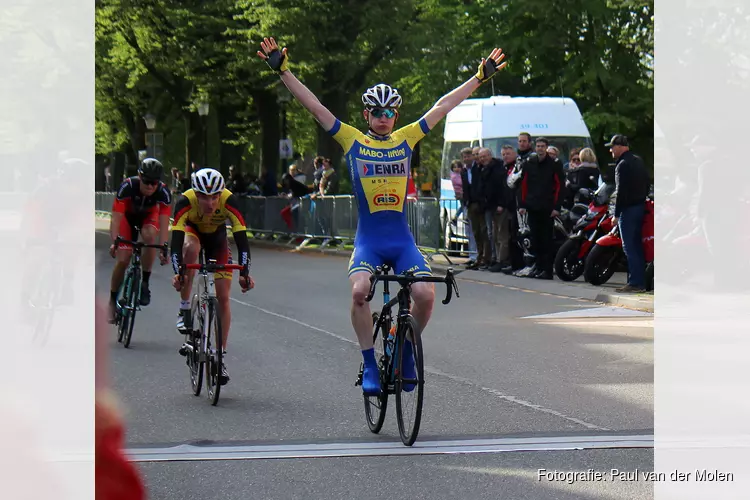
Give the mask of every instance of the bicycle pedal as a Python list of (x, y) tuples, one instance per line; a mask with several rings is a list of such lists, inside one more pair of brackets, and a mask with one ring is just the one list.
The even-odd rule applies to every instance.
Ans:
[(365, 364), (361, 363), (359, 372), (356, 380), (354, 386), (361, 386), (363, 382), (363, 375), (364, 365)]

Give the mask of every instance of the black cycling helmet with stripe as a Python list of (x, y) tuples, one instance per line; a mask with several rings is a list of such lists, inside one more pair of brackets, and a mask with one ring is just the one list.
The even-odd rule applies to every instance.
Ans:
[(152, 180), (161, 180), (163, 172), (163, 165), (157, 159), (153, 158), (145, 158), (142, 162), (138, 170), (139, 175), (145, 178)]

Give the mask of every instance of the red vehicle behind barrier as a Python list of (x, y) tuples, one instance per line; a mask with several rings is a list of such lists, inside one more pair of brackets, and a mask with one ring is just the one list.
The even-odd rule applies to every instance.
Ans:
[[(625, 258), (618, 226), (614, 226), (610, 232), (598, 239), (586, 259), (584, 269), (584, 279), (589, 283), (596, 286), (606, 283), (614, 273), (621, 260)], [(642, 229), (642, 240), (644, 247), (644, 254), (647, 271), (646, 288), (651, 290), (653, 279), (654, 244), (654, 201), (649, 199), (645, 204), (645, 214)]]
[(583, 274), (586, 258), (598, 239), (609, 232), (612, 228), (612, 219), (607, 214), (610, 198), (615, 186), (609, 185), (602, 185), (596, 192), (588, 207), (588, 212), (576, 222), (570, 235), (557, 252), (554, 263), (555, 274), (563, 281), (573, 281)]

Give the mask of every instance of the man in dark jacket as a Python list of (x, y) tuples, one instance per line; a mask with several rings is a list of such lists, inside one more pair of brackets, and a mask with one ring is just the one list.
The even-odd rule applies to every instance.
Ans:
[(650, 176), (641, 158), (630, 152), (627, 137), (623, 135), (617, 134), (605, 146), (610, 148), (612, 155), (616, 162), (615, 173), (616, 190), (615, 213), (623, 244), (623, 249), (628, 261), (628, 282), (626, 286), (616, 290), (619, 292), (636, 292), (645, 291), (645, 261), (642, 237), (642, 228), (645, 215), (645, 202), (649, 192), (650, 182)]
[(479, 150), (478, 161), (483, 168), (481, 172), (481, 187), (483, 204), (485, 211), (485, 221), (491, 254), (491, 263), (488, 269), (492, 272), (498, 272), (509, 265), (509, 229), (507, 193), (508, 191), (506, 170), (502, 162), (493, 157), (489, 148), (483, 148)]
[(462, 193), (460, 202), (463, 210), (466, 216), (463, 218), (467, 220), (465, 227), (468, 239), (468, 252), (470, 259), (465, 263), (468, 268), (474, 268), (475, 266), (478, 253), (473, 231), (471, 225), (471, 221), (468, 217), (468, 207), (466, 203), (467, 197), (465, 189), (470, 185), (470, 174), (471, 168), (474, 162), (474, 156), (472, 148), (468, 147), (461, 150), (461, 159), (463, 166), (461, 173), (461, 185), (465, 187)]
[[(491, 257), (491, 252), (484, 213), (485, 212), (482, 182), (483, 172), (486, 168), (479, 164), (478, 161), (474, 161), (470, 167), (462, 174), (463, 186), (463, 200), (469, 216), (471, 229), (473, 233), (477, 248), (477, 258), (474, 264), (467, 266), (468, 269), (485, 269), (489, 268)], [(479, 148), (477, 148), (477, 157)]]
[(535, 140), (536, 154), (529, 155), (524, 162), (518, 195), (518, 206), (521, 213), (527, 212), (533, 248), (536, 256), (536, 262), (529, 277), (549, 280), (553, 279), (553, 239), (554, 223), (553, 218), (559, 215), (564, 194), (564, 175), (562, 163), (557, 159), (553, 158), (546, 153), (549, 142), (546, 138), (540, 137)]
[(518, 236), (519, 226), (517, 214), (516, 189), (508, 186), (507, 179), (512, 174), (515, 167), (518, 154), (515, 148), (510, 143), (502, 146), (501, 153), (506, 174), (506, 180), (504, 183), (505, 193), (509, 223), (509, 264), (501, 269), (502, 273), (509, 274), (524, 267), (523, 252)]

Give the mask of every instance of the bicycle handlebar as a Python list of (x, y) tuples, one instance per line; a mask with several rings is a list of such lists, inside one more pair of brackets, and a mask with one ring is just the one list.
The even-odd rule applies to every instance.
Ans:
[(445, 306), (451, 301), (453, 291), (455, 290), (456, 297), (460, 297), (457, 283), (454, 276), (452, 268), (449, 268), (445, 277), (422, 277), (414, 276), (410, 273), (402, 275), (391, 275), (383, 274), (382, 268), (378, 267), (374, 275), (369, 276), (371, 284), (369, 292), (365, 300), (368, 302), (371, 301), (375, 293), (378, 281), (389, 282), (397, 282), (403, 287), (407, 286), (413, 283), (419, 282), (440, 283), (445, 283), (447, 287), (446, 297), (442, 302)]
[(208, 272), (213, 272), (227, 270), (242, 270), (243, 266), (239, 264), (218, 264), (210, 263), (202, 264), (196, 263), (194, 264), (185, 264), (183, 268), (188, 269), (202, 270), (204, 269)]
[(168, 244), (159, 245), (153, 244), (148, 244), (143, 242), (139, 242), (125, 239), (119, 236), (115, 239), (114, 244), (116, 245), (119, 243), (123, 243), (132, 245), (139, 248), (149, 248), (164, 249), (168, 247)]

